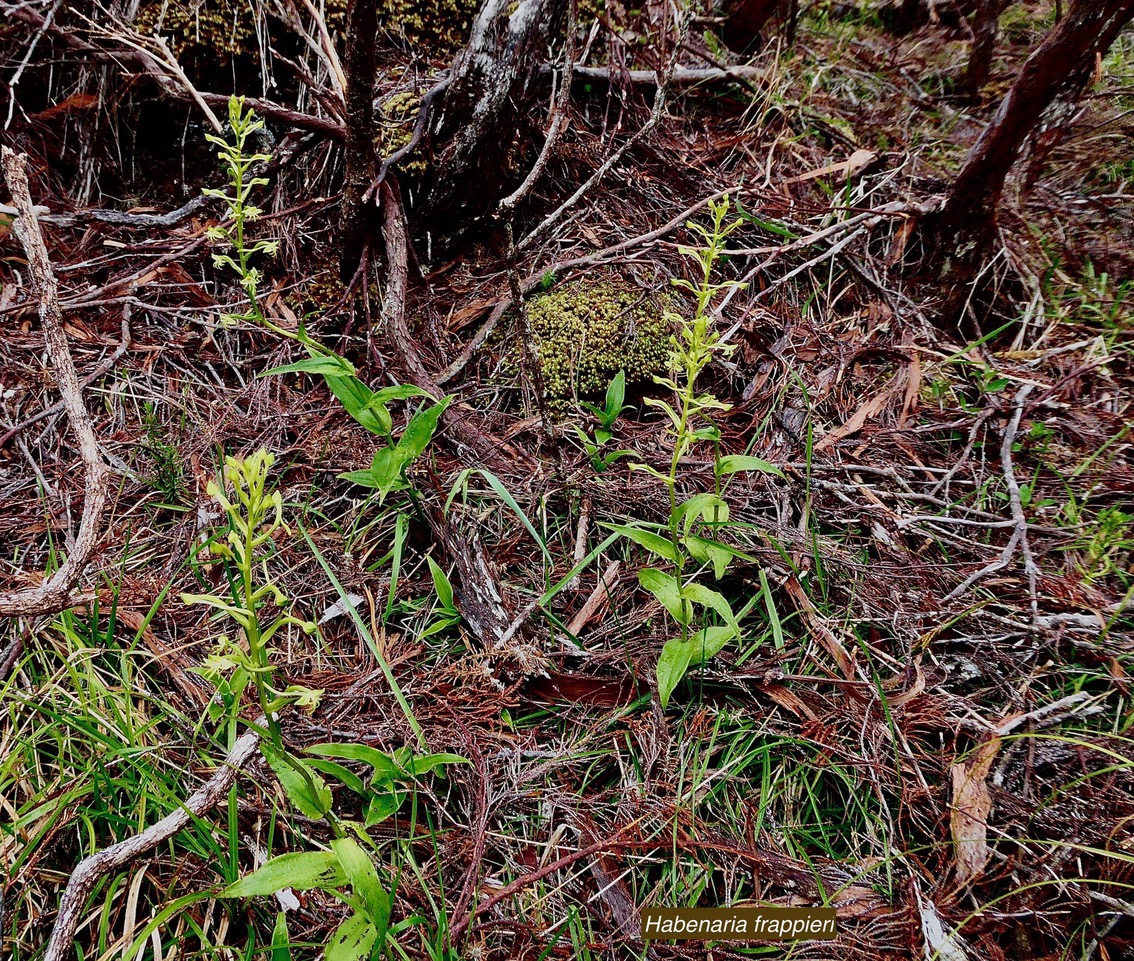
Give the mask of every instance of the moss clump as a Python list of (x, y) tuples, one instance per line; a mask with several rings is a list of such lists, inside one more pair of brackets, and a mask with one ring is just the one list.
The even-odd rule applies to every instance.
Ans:
[[(382, 159), (388, 158), (411, 141), (417, 120), (422, 96), (409, 92), (391, 94), (379, 107), (379, 135), (375, 143), (376, 153)], [(424, 161), (418, 156), (412, 155), (402, 163), (400, 169), (413, 173), (422, 173), (426, 167)]]
[(602, 391), (619, 370), (625, 370), (627, 381), (644, 380), (666, 370), (670, 349), (670, 330), (666, 314), (669, 299), (662, 295), (649, 295), (618, 282), (578, 280), (532, 298), (527, 305), (529, 320), (538, 345), (546, 392), (550, 398), (559, 399)]
[(164, 36), (177, 57), (212, 54), (226, 61), (243, 52), (255, 52), (256, 13), (251, 6), (229, 0), (211, 0), (201, 3), (179, 2), (155, 2), (141, 6), (134, 23), (141, 32)]
[[(225, 64), (240, 55), (253, 56), (257, 54), (257, 22), (267, 19), (268, 7), (240, 0), (144, 0), (134, 23), (144, 33), (160, 34), (168, 39), (176, 57), (219, 57)], [(385, 37), (414, 46), (424, 46), (434, 53), (445, 54), (458, 49), (467, 41), (473, 18), (479, 6), (478, 0), (378, 0), (379, 33)], [(325, 20), (331, 35), (341, 43), (349, 0), (325, 0)], [(306, 19), (306, 11), (299, 5), (301, 18)]]
[(444, 52), (458, 49), (466, 43), (470, 34), (472, 21), (480, 5), (479, 0), (381, 0), (379, 7), (379, 19), (380, 29), (413, 45), (425, 44), (435, 51)]

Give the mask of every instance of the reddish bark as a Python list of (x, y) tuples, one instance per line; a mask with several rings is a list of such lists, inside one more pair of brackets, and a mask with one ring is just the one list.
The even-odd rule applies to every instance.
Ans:
[(1134, 0), (1073, 0), (1061, 21), (1029, 57), (989, 125), (969, 153), (939, 214), (924, 224), (923, 233), (938, 269), (938, 277), (944, 296), (940, 319), (946, 327), (957, 323), (971, 287), (980, 270), (997, 229), (996, 215), (1008, 174), (1017, 163), (1022, 147), (1038, 128), (1042, 127), (1049, 109), (1078, 99), (1091, 77), (1098, 56), (1105, 54), (1125, 24), (1134, 18)]

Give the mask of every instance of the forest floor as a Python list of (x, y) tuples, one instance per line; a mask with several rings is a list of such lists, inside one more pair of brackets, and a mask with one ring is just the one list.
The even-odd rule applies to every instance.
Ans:
[[(687, 315), (693, 309), (671, 278), (695, 279), (681, 246), (700, 242), (682, 222), (708, 223), (707, 198), (726, 192), (743, 219), (716, 276), (748, 284), (731, 292), (717, 323), (736, 349), (707, 368), (699, 385), (721, 401), (719, 452), (757, 456), (779, 472), (736, 472), (725, 485), (727, 571), (698, 575), (740, 614), (740, 633), (678, 684), (663, 710), (654, 669), (675, 624), (638, 575), (661, 561), (608, 525), (667, 524), (667, 488), (651, 471), (670, 467), (661, 386), (633, 381), (607, 443), (593, 452), (596, 415), (570, 398), (541, 411), (517, 353), (521, 326), (512, 313), (443, 387), (489, 458), (441, 430), (408, 472), (414, 488), (381, 498), (339, 475), (367, 469), (379, 443), (312, 374), (262, 375), (308, 356), (291, 340), (251, 322), (221, 323), (221, 311), (243, 311), (243, 292), (211, 259), (219, 201), (172, 227), (100, 221), (90, 207), (168, 211), (225, 182), (207, 142), (145, 145), (163, 124), (138, 130), (117, 199), (93, 188), (71, 126), (87, 100), (36, 115), (12, 143), (30, 154), (34, 201), (66, 217), (43, 220), (76, 368), (114, 480), (99, 549), (83, 582), (92, 599), (63, 614), (5, 622), (0, 640), (0, 936), (11, 959), (41, 958), (66, 884), (80, 860), (173, 812), (220, 764), (235, 736), (201, 667), (225, 624), (182, 598), (234, 587), (204, 543), (227, 528), (208, 487), (228, 456), (270, 450), (285, 524), (274, 533), (263, 569), (315, 634), (286, 625), (274, 639), (276, 680), (321, 690), (315, 709), (282, 711), (283, 741), (299, 756), (320, 742), (378, 748), (413, 773), (405, 748), (463, 758), (379, 792), (350, 757), (345, 785), (327, 774), (338, 820), (361, 819), (393, 910), (385, 948), (397, 958), (696, 957), (696, 942), (641, 942), (639, 908), (750, 903), (836, 908), (837, 941), (714, 945), (712, 958), (1122, 958), (1134, 953), (1134, 713), (1127, 674), (1134, 640), (1134, 469), (1130, 458), (1134, 253), (1134, 35), (1126, 34), (1103, 63), (1080, 117), (1031, 186), (1012, 185), (992, 266), (999, 292), (976, 337), (941, 331), (899, 261), (916, 208), (939, 197), (1041, 29), (1035, 4), (1006, 22), (992, 82), (976, 105), (952, 96), (968, 47), (960, 28), (934, 24), (897, 38), (870, 14), (822, 2), (805, 11), (794, 46), (757, 54), (743, 83), (711, 81), (675, 91), (660, 125), (518, 261), (548, 292), (607, 281)], [(82, 958), (314, 957), (351, 909), (327, 891), (297, 891), (283, 941), (271, 942), (281, 900), (220, 898), (220, 890), (281, 852), (322, 850), (333, 836), (327, 822), (294, 809), (267, 763), (254, 759), (225, 800), (150, 853), (105, 875), (85, 903), (76, 942)], [(24, 587), (66, 555), (83, 509), (83, 476), (49, 368), (17, 237), (0, 221), (0, 541), (4, 582)], [(281, 243), (260, 265), (263, 314), (286, 332), (300, 325), (350, 360), (373, 389), (407, 380), (403, 354), (381, 324), (382, 286), (349, 301), (338, 279), (332, 146), (318, 141), (272, 171), (252, 233)], [(418, 359), (435, 377), (456, 360), (510, 289), (499, 236), (487, 231), (449, 260), (418, 248), (405, 308)], [(517, 223), (520, 238), (647, 120), (652, 87), (577, 83), (567, 133)], [(487, 652), (460, 609), (470, 589), (438, 517), (497, 577), (508, 617), (524, 616), (513, 640)], [(680, 461), (680, 495), (714, 490), (713, 443), (703, 441)], [(390, 53), (382, 72), (390, 93), (403, 91), (406, 63)], [(396, 435), (423, 401), (391, 401)], [(622, 248), (576, 269), (554, 266), (622, 244)], [(411, 64), (423, 89), (443, 61)]]

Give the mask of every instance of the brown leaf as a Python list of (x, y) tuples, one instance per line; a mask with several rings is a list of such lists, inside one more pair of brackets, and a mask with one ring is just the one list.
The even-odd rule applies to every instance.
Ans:
[(965, 761), (952, 763), (951, 770), (953, 789), (951, 817), (951, 831), (954, 843), (957, 880), (963, 884), (969, 883), (984, 870), (990, 857), (987, 841), (988, 819), (992, 809), (992, 802), (986, 778), (1002, 744), (997, 736), (986, 741)]
[(785, 184), (799, 183), (830, 175), (843, 175), (849, 179), (866, 168), (877, 159), (877, 154), (871, 150), (859, 149), (854, 151), (846, 161), (829, 165), (785, 180)]
[(868, 420), (876, 416), (886, 407), (897, 388), (905, 378), (901, 374), (893, 379), (886, 389), (868, 400), (842, 425), (832, 430), (817, 443), (813, 449), (817, 452), (827, 448), (843, 438), (860, 430)]

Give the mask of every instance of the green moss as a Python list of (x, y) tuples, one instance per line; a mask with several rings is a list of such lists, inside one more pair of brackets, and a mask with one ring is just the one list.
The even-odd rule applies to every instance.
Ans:
[[(415, 45), (423, 44), (439, 52), (457, 50), (468, 41), (473, 18), (480, 5), (479, 0), (379, 0), (379, 24), (381, 30)], [(348, 0), (335, 0), (345, 8)]]
[[(177, 57), (212, 55), (227, 61), (238, 54), (257, 55), (256, 26), (258, 12), (254, 5), (240, 0), (151, 0), (142, 4), (135, 23), (142, 32), (159, 34), (168, 39)], [(378, 22), (381, 35), (444, 55), (460, 48), (468, 39), (473, 17), (479, 5), (478, 0), (378, 0)], [(340, 48), (349, 0), (325, 0), (325, 17), (328, 29)], [(308, 16), (301, 6), (301, 18)]]
[[(379, 135), (375, 143), (376, 152), (379, 157), (385, 159), (410, 142), (417, 121), (421, 100), (419, 95), (408, 92), (392, 94), (379, 106)], [(400, 170), (419, 173), (424, 171), (426, 165), (420, 156), (412, 155), (401, 164)]]
[(530, 323), (536, 337), (548, 396), (557, 399), (602, 391), (619, 370), (625, 370), (628, 382), (645, 380), (666, 370), (670, 351), (670, 329), (666, 314), (669, 299), (663, 295), (649, 295), (618, 282), (578, 280), (531, 299), (527, 306)]
[(139, 11), (135, 23), (141, 32), (159, 35), (167, 39), (175, 55), (180, 58), (190, 54), (213, 53), (227, 60), (244, 50), (254, 52), (255, 16), (250, 6), (231, 0), (209, 0), (203, 3), (180, 2), (173, 1), (144, 4)]

